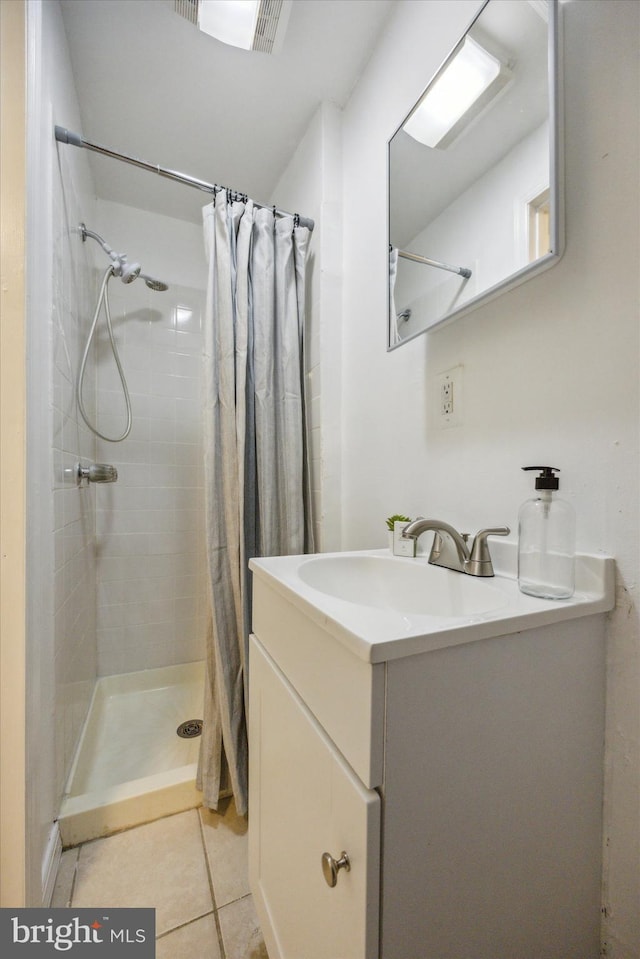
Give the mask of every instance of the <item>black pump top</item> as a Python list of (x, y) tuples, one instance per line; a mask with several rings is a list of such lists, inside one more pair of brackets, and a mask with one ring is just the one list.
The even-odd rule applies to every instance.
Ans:
[(559, 468), (544, 466), (530, 466), (521, 468), (525, 471), (534, 470), (541, 470), (540, 475), (535, 480), (535, 490), (558, 490), (559, 486), (559, 479), (553, 473), (560, 472)]

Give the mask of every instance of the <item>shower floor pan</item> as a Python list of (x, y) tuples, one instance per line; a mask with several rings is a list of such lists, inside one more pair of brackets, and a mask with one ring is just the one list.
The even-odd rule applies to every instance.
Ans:
[(60, 811), (59, 824), (63, 846), (70, 846), (200, 805), (202, 796), (195, 784), (200, 738), (180, 738), (175, 731), (182, 723), (202, 718), (205, 667), (199, 662), (100, 678), (97, 682)]

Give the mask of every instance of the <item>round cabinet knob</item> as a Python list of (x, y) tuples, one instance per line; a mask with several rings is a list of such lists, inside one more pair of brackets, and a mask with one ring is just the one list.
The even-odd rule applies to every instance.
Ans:
[(327, 852), (323, 853), (322, 858), (322, 869), (325, 880), (330, 887), (335, 887), (337, 883), (339, 870), (343, 868), (348, 872), (350, 871), (350, 861), (346, 852), (342, 851), (340, 858), (336, 860)]

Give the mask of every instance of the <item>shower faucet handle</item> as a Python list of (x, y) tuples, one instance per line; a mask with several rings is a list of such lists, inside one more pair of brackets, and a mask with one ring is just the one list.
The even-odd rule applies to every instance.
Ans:
[(107, 464), (95, 463), (88, 466), (84, 466), (78, 462), (76, 472), (78, 485), (85, 486), (91, 483), (113, 483), (117, 481), (118, 477), (117, 469), (113, 465)]

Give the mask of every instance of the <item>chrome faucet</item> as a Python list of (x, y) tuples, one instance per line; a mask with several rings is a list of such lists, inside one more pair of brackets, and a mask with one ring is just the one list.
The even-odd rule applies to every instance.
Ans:
[(416, 540), (425, 532), (432, 530), (435, 534), (428, 563), (475, 576), (493, 576), (494, 572), (486, 537), (493, 535), (507, 536), (511, 529), (504, 527), (483, 529), (476, 534), (470, 551), (467, 542), (470, 534), (460, 534), (448, 523), (438, 520), (418, 518), (403, 529), (401, 537)]

